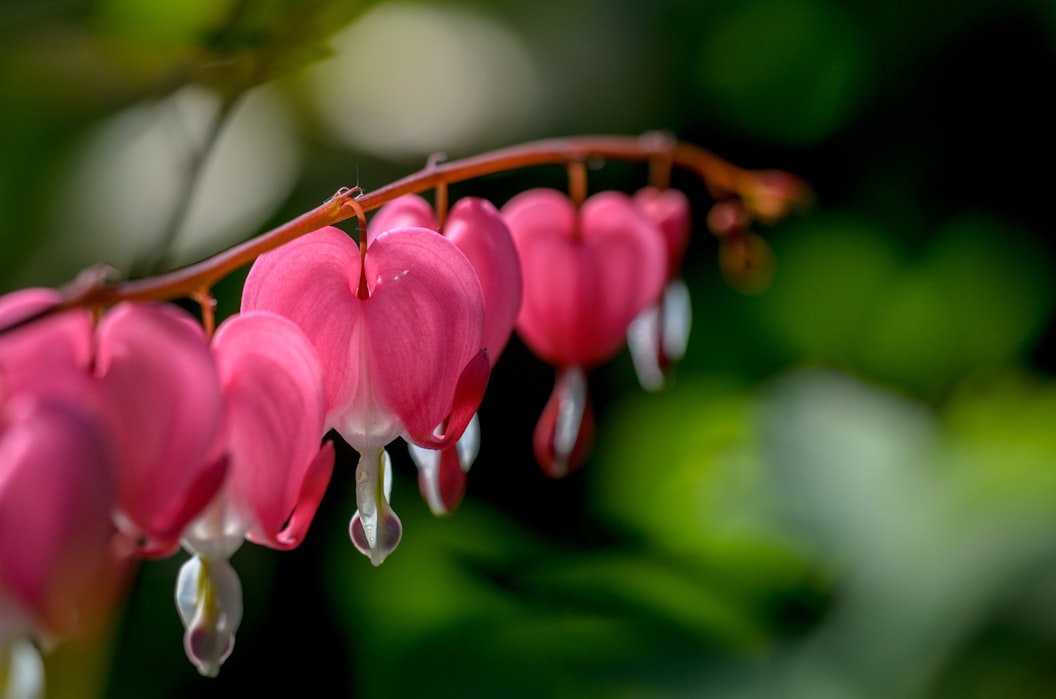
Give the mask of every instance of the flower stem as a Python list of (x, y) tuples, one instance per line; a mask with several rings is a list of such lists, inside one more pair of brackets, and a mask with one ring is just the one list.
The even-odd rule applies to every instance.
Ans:
[[(97, 275), (88, 283), (71, 284), (65, 288), (63, 301), (36, 314), (0, 329), (5, 332), (55, 312), (74, 307), (105, 306), (128, 300), (166, 300), (190, 297), (251, 262), (259, 256), (311, 231), (369, 212), (400, 196), (475, 178), (534, 166), (571, 164), (597, 158), (633, 162), (669, 162), (700, 177), (712, 196), (749, 195), (760, 188), (760, 173), (740, 168), (698, 146), (678, 141), (666, 134), (648, 133), (641, 136), (586, 136), (534, 141), (454, 161), (439, 163), (432, 161), (421, 170), (365, 194), (358, 188), (343, 188), (321, 205), (257, 237), (196, 263), (165, 273), (140, 279), (111, 282), (103, 275)], [(800, 203), (800, 198), (790, 197), (781, 213)], [(767, 212), (772, 218), (774, 201), (767, 201), (771, 208)]]

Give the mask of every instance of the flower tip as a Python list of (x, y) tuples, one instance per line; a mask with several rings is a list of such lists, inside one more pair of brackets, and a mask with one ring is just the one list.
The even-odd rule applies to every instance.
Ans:
[(215, 677), (234, 648), (235, 635), (242, 619), (242, 588), (237, 575), (226, 559), (204, 559), (199, 556), (194, 556), (184, 563), (178, 575), (175, 599), (178, 612), (185, 627), (184, 646), (187, 657), (202, 676)]
[(587, 458), (593, 441), (593, 411), (590, 403), (585, 374), (580, 367), (571, 367), (561, 371), (551, 395), (536, 426), (533, 438), (533, 448), (537, 460), (546, 476), (557, 479), (563, 478), (579, 468)]
[(408, 442), (409, 453), (417, 467), (420, 492), (434, 515), (445, 516), (454, 512), (460, 504), (465, 494), (467, 475), (479, 451), (480, 439), (479, 419), (475, 413), (463, 434), (454, 446), (443, 450), (426, 449)]
[(376, 531), (368, 531), (365, 527), (359, 511), (355, 513), (350, 523), (349, 531), (352, 542), (358, 551), (370, 559), (372, 565), (376, 567), (381, 565), (384, 561), (396, 548), (402, 538), (402, 524), (398, 516), (390, 510), (386, 510), (379, 519)]
[(185, 637), (185, 650), (188, 657), (202, 676), (209, 677), (217, 677), (221, 666), (233, 650), (234, 644), (234, 635), (218, 632), (216, 628), (195, 627), (187, 630)]

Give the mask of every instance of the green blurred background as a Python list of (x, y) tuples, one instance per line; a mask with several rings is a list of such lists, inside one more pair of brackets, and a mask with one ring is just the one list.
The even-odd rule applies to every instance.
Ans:
[[(639, 389), (626, 353), (590, 377), (599, 423), (595, 453), (582, 471), (558, 483), (545, 479), (531, 457), (531, 433), (554, 376), (515, 339), (497, 367), (481, 412), (484, 442), (461, 510), (445, 520), (428, 515), (402, 444), (391, 448), (397, 469), (393, 503), (405, 523), (405, 541), (377, 570), (348, 541), (354, 453), (342, 446), (335, 479), (304, 546), (284, 555), (246, 545), (233, 559), (245, 586), (246, 613), (233, 654), (216, 680), (202, 679), (184, 658), (172, 591), (180, 558), (145, 565), (112, 629), (94, 642), (61, 648), (48, 659), (51, 697), (291, 696), (960, 698), (1056, 696), (1056, 404), (1052, 217), (1056, 62), (1056, 6), (1050, 1), (784, 0), (362, 3), (331, 0), (4, 0), (0, 7), (0, 290), (64, 283), (86, 265), (107, 261), (129, 276), (193, 261), (304, 212), (342, 186), (376, 187), (419, 168), (437, 150), (456, 157), (537, 137), (666, 129), (748, 168), (784, 168), (807, 178), (817, 193), (813, 209), (763, 232), (777, 253), (775, 282), (764, 295), (740, 295), (718, 273), (716, 242), (698, 222), (685, 267), (696, 326), (673, 385), (656, 395)], [(454, 186), (500, 204), (524, 187), (564, 184), (562, 170), (541, 168)], [(645, 167), (611, 164), (591, 174), (591, 190), (644, 185)], [(217, 288), (222, 315), (236, 310), (243, 270)], [(701, 183), (677, 175), (701, 222), (709, 204)]]

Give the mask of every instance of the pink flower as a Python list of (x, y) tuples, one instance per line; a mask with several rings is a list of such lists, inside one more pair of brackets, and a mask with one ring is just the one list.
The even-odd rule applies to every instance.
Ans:
[[(94, 330), (87, 310), (70, 310), (0, 335), (0, 385), (12, 394), (53, 397), (89, 412), (104, 432), (116, 493), (114, 520), (123, 537), (125, 553), (146, 556), (165, 556), (175, 551), (183, 528), (205, 507), (224, 479), (225, 461), (222, 450), (223, 404), (216, 370), (202, 329), (190, 315), (173, 306), (123, 303), (110, 310)], [(0, 321), (10, 322), (56, 302), (60, 296), (52, 290), (30, 289), (0, 297)]]
[(536, 189), (517, 195), (501, 210), (512, 234), (520, 257), (526, 288), (517, 324), (518, 333), (536, 354), (553, 365), (591, 367), (608, 360), (622, 347), (627, 326), (638, 313), (658, 299), (667, 275), (667, 255), (664, 242), (654, 223), (645, 218), (626, 195), (608, 191), (590, 197), (578, 211), (568, 196), (554, 190)]
[[(512, 332), (521, 303), (522, 283), (519, 258), (508, 229), (495, 207), (485, 200), (472, 197), (461, 198), (450, 211), (442, 228), (437, 225), (436, 217), (430, 204), (420, 196), (409, 193), (382, 207), (372, 219), (367, 233), (371, 239), (392, 228), (415, 226), (437, 231), (453, 242), (472, 264), (482, 287), (485, 312), (483, 341), (491, 366), (495, 365)], [(409, 443), (409, 451), (419, 470), (419, 482), (421, 493), (435, 515), (453, 512), (464, 495), (467, 474), (479, 449), (479, 421), (475, 418), (456, 445), (441, 451), (425, 449)]]
[(628, 327), (627, 338), (632, 359), (641, 385), (648, 390), (657, 390), (661, 388), (672, 365), (683, 356), (687, 345), (692, 316), (688, 289), (679, 276), (683, 256), (688, 245), (690, 230), (688, 198), (681, 192), (673, 189), (661, 190), (649, 187), (638, 191), (633, 198), (634, 204), (644, 216), (655, 223), (663, 236), (667, 253), (667, 283), (659, 301), (642, 311)]
[(195, 555), (181, 568), (176, 591), (177, 606), (186, 629), (184, 650), (203, 675), (215, 676), (233, 648), (242, 613), (241, 583), (227, 560), (245, 539), (283, 551), (300, 544), (326, 489), (333, 468), (334, 450), (330, 442), (319, 448), (324, 431), (325, 399), (322, 371), (314, 349), (297, 325), (282, 316), (266, 312), (251, 312), (226, 319), (211, 341), (226, 408), (227, 480), (212, 502), (183, 533), (184, 546)]
[(111, 519), (114, 495), (110, 458), (104, 434), (89, 412), (77, 404), (52, 397), (21, 394), (0, 400), (0, 644), (25, 633), (53, 639), (79, 631), (84, 622), (101, 614), (114, 561), (110, 554), (110, 542), (114, 531)]
[(558, 384), (535, 433), (535, 451), (546, 473), (556, 477), (570, 472), (585, 456), (590, 412), (583, 371), (610, 359), (622, 346), (629, 323), (645, 308), (657, 302), (667, 276), (668, 257), (662, 233), (625, 194), (606, 192), (590, 197), (578, 210), (567, 196), (552, 189), (533, 189), (512, 198), (501, 211), (510, 229), (520, 257), (526, 288), (517, 323), (518, 333), (533, 352), (558, 368)]
[(184, 543), (198, 554), (229, 557), (245, 539), (280, 550), (292, 549), (301, 543), (328, 483), (334, 460), (332, 444), (319, 445), (324, 434), (325, 400), (322, 370), (314, 349), (299, 327), (286, 318), (273, 313), (253, 312), (231, 317), (221, 324), (212, 341), (211, 349), (216, 362), (225, 409), (225, 442), (228, 461), (227, 478), (215, 501), (183, 532)]
[(203, 330), (190, 315), (170, 305), (122, 303), (107, 312), (96, 329), (93, 374), (97, 381), (102, 420), (108, 431), (115, 458), (117, 505), (115, 517), (118, 528), (135, 547), (129, 551), (142, 556), (167, 556), (175, 551), (184, 528), (206, 507), (221, 485), (227, 468), (223, 449), (224, 407), (216, 370)]
[(397, 546), (403, 528), (389, 505), (385, 486), (387, 463), (383, 448), (399, 435), (423, 447), (441, 449), (456, 443), (479, 406), (490, 370), (482, 342), (484, 307), (480, 283), (470, 262), (449, 240), (427, 229), (410, 227), (389, 230), (374, 238), (363, 256), (357, 244), (338, 228), (323, 228), (260, 257), (250, 270), (243, 293), (242, 311), (269, 310), (291, 319), (299, 325), (317, 350), (326, 380), (327, 426), (335, 428), (361, 455), (357, 470), (357, 510), (349, 529), (354, 542), (377, 565)]

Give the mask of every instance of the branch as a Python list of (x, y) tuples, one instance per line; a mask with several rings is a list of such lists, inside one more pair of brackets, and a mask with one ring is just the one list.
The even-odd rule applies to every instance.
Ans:
[[(134, 280), (112, 282), (102, 273), (83, 274), (64, 288), (62, 302), (0, 329), (1, 334), (58, 311), (78, 307), (103, 307), (127, 300), (156, 301), (193, 297), (208, 292), (216, 282), (260, 256), (302, 235), (356, 216), (358, 210), (371, 211), (402, 195), (493, 174), (542, 165), (567, 165), (591, 159), (602, 159), (649, 163), (654, 172), (680, 167), (698, 175), (715, 199), (740, 196), (748, 210), (764, 221), (776, 220), (810, 197), (806, 185), (792, 175), (778, 171), (753, 171), (742, 169), (697, 146), (677, 141), (667, 134), (652, 132), (638, 137), (618, 136), (589, 136), (535, 141), (441, 164), (432, 159), (422, 170), (368, 193), (345, 187), (318, 207), (259, 236), (199, 262), (160, 275)], [(657, 178), (666, 182), (666, 174)]]

